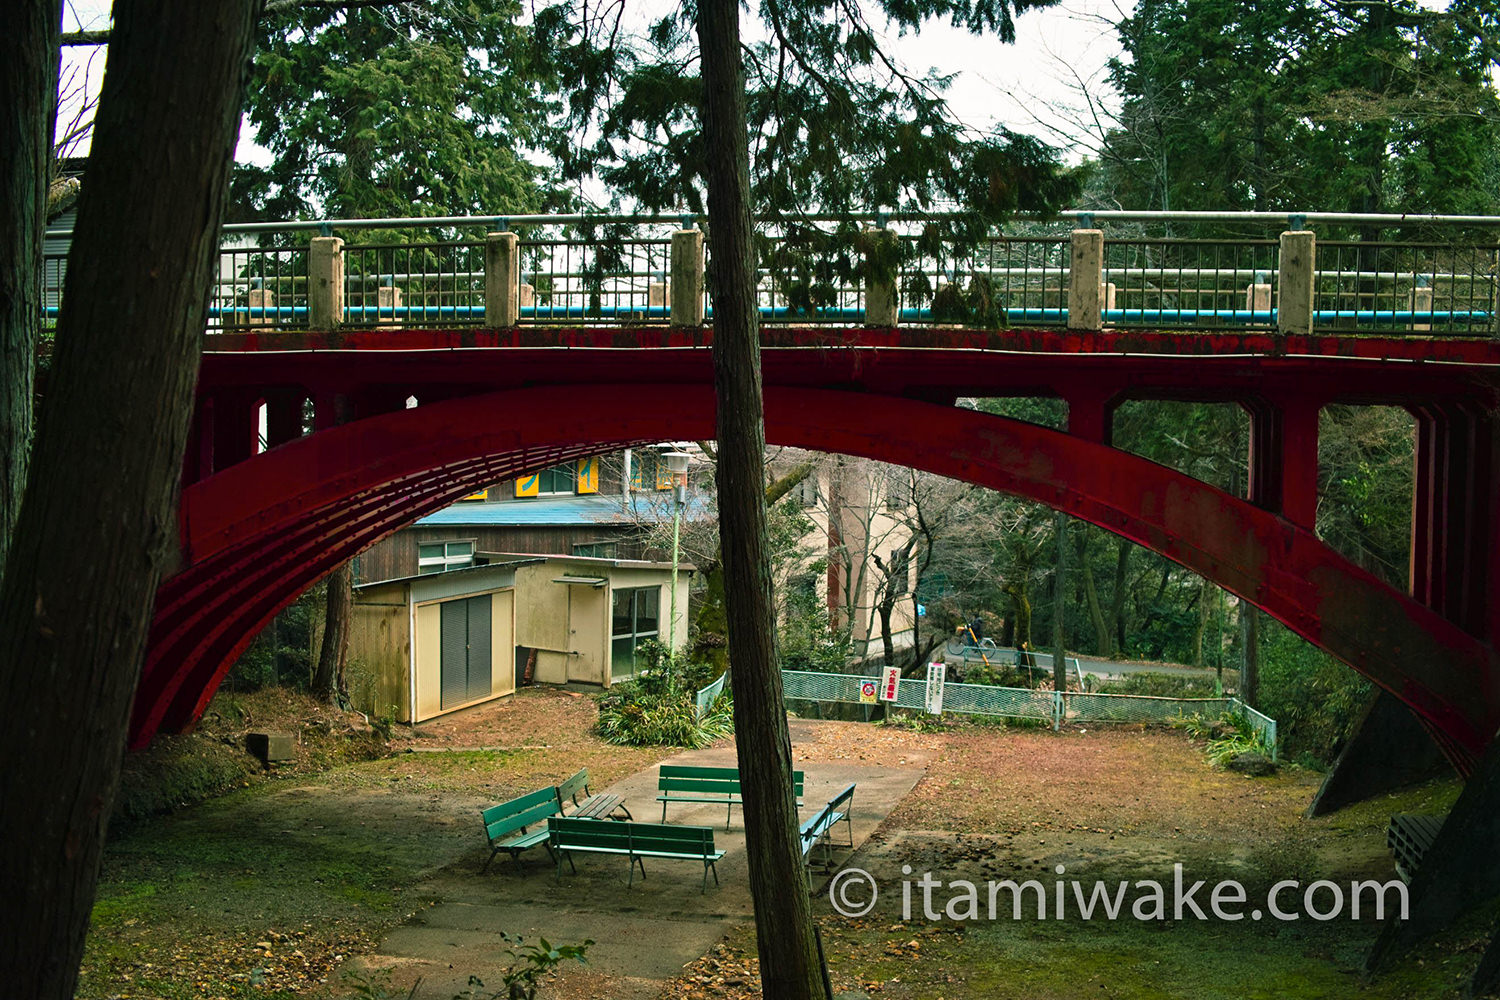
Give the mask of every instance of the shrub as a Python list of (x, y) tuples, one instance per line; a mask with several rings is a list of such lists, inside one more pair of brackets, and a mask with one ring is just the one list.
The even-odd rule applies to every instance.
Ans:
[(1100, 683), (1094, 690), (1099, 693), (1162, 697), (1193, 698), (1217, 697), (1221, 694), (1216, 688), (1215, 678), (1189, 676), (1160, 672), (1141, 672), (1127, 674), (1121, 678)]
[(706, 746), (732, 733), (732, 702), (727, 694), (719, 697), (701, 721), (697, 718), (695, 691), (670, 683), (670, 674), (663, 672), (669, 680), (645, 682), (652, 675), (644, 675), (638, 680), (615, 685), (599, 702), (599, 717), (594, 731), (608, 743), (634, 746), (669, 746), (693, 748)]
[(1267, 622), (1262, 626), (1260, 648), (1260, 699), (1255, 707), (1277, 720), (1279, 737), (1286, 752), (1295, 758), (1310, 757), (1324, 761), (1331, 760), (1351, 730), (1372, 689), (1370, 683), (1348, 667), (1295, 636), (1278, 623)]

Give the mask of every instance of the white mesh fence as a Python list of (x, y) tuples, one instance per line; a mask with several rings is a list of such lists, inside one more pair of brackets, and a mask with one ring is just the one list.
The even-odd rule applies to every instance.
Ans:
[[(944, 712), (1046, 721), (1057, 727), (1064, 723), (1087, 724), (1120, 723), (1166, 723), (1195, 716), (1211, 718), (1227, 712), (1241, 714), (1262, 737), (1275, 756), (1276, 722), (1232, 697), (1183, 698), (1055, 691), (947, 682), (943, 685), (942, 706)], [(861, 684), (879, 679), (872, 676), (783, 670), (783, 696), (788, 700), (860, 704)], [(926, 706), (926, 679), (904, 677), (899, 684), (895, 707), (921, 710)]]

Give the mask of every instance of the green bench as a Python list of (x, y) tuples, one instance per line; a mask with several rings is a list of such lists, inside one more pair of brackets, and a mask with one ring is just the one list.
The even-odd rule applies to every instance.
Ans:
[(561, 801), (556, 786), (548, 786), (511, 800), (482, 810), (482, 819), (491, 852), (480, 873), (487, 870), (495, 855), (503, 851), (509, 852), (514, 860), (518, 860), (521, 852), (535, 846), (547, 843), (548, 835), (545, 827), (530, 833), (528, 828), (542, 823), (549, 817), (561, 812)]
[[(587, 768), (584, 768), (560, 784), (556, 789), (560, 812), (576, 818), (620, 819), (613, 814), (617, 811), (624, 813), (623, 819), (629, 820), (633, 818), (620, 795), (592, 794), (589, 789)], [(571, 813), (566, 812), (570, 801), (573, 808)]]
[[(668, 804), (676, 802), (696, 802), (721, 803), (726, 805), (726, 830), (731, 820), (733, 806), (742, 802), (738, 768), (673, 765), (662, 764), (659, 770), (658, 790), (662, 793), (656, 798), (663, 803), (662, 819), (665, 824)], [(802, 771), (793, 771), (793, 782), (798, 808), (802, 805), (801, 798), (804, 786), (804, 775)]]
[(825, 864), (828, 859), (830, 846), (829, 835), (839, 822), (846, 823), (849, 837), (848, 846), (852, 848), (854, 844), (852, 829), (852, 800), (856, 785), (851, 783), (826, 803), (818, 813), (800, 825), (801, 848), (804, 862), (810, 861), (812, 850), (821, 841), (825, 847)]
[(706, 892), (708, 874), (711, 870), (718, 886), (716, 862), (724, 856), (724, 851), (715, 849), (712, 828), (695, 826), (676, 826), (630, 822), (601, 822), (596, 819), (553, 816), (547, 819), (548, 847), (557, 863), (557, 880), (561, 881), (563, 856), (567, 856), (570, 867), (576, 875), (572, 853), (599, 853), (627, 855), (629, 859), (630, 873), (629, 885), (633, 886), (633, 876), (637, 865), (645, 878), (644, 857), (701, 861), (704, 867), (702, 892)]

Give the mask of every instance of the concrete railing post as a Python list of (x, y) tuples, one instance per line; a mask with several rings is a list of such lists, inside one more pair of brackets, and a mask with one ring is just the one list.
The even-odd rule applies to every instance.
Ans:
[(485, 325), (492, 328), (509, 328), (518, 325), (520, 301), (520, 259), (517, 235), (509, 232), (487, 233), (485, 256)]
[(276, 293), (273, 289), (263, 288), (252, 288), (247, 294), (248, 318), (247, 325), (253, 328), (270, 328), (277, 325), (278, 317), (276, 310)]
[(704, 297), (704, 234), (695, 228), (674, 231), (671, 240), (670, 279), (669, 283), (670, 303), (670, 325), (677, 327), (701, 327), (705, 320)]
[(896, 252), (896, 234), (888, 229), (866, 229), (863, 234), (863, 251), (866, 277), (865, 290), (864, 326), (880, 328), (896, 328), (899, 324), (899, 301), (894, 264)]
[(1312, 231), (1299, 230), (1282, 233), (1280, 237), (1280, 261), (1279, 265), (1277, 323), (1278, 332), (1284, 334), (1311, 334), (1313, 322), (1314, 277), (1315, 263), (1315, 237)]
[(392, 285), (382, 285), (376, 289), (377, 325), (384, 326), (402, 326), (402, 321), (397, 316), (395, 311), (403, 305), (403, 294), (401, 289)]
[(1257, 271), (1253, 283), (1245, 289), (1245, 310), (1257, 313), (1269, 313), (1272, 308), (1272, 287), (1266, 275)]
[(1067, 329), (1093, 332), (1102, 329), (1103, 269), (1103, 232), (1097, 228), (1072, 231), (1071, 259), (1069, 280)]
[[(1432, 313), (1434, 298), (1434, 290), (1425, 277), (1418, 277), (1418, 284), (1411, 291), (1411, 312), (1416, 313)], [(1410, 328), (1414, 331), (1431, 331), (1431, 321), (1425, 322), (1416, 322), (1413, 316), (1414, 321)]]
[(344, 300), (344, 274), (343, 241), (336, 237), (314, 237), (311, 241), (309, 253), (309, 280), (308, 313), (309, 328), (317, 330), (332, 330), (342, 325)]

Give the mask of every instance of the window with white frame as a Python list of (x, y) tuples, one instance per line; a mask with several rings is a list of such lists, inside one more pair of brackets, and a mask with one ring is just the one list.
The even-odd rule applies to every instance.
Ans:
[(439, 573), (449, 570), (474, 566), (475, 540), (422, 543), (418, 547), (418, 571), (423, 575)]
[(647, 639), (658, 639), (660, 632), (659, 610), (661, 587), (615, 589), (613, 593), (611, 622), (612, 662), (612, 676), (632, 673), (645, 664), (637, 661), (637, 646)]

